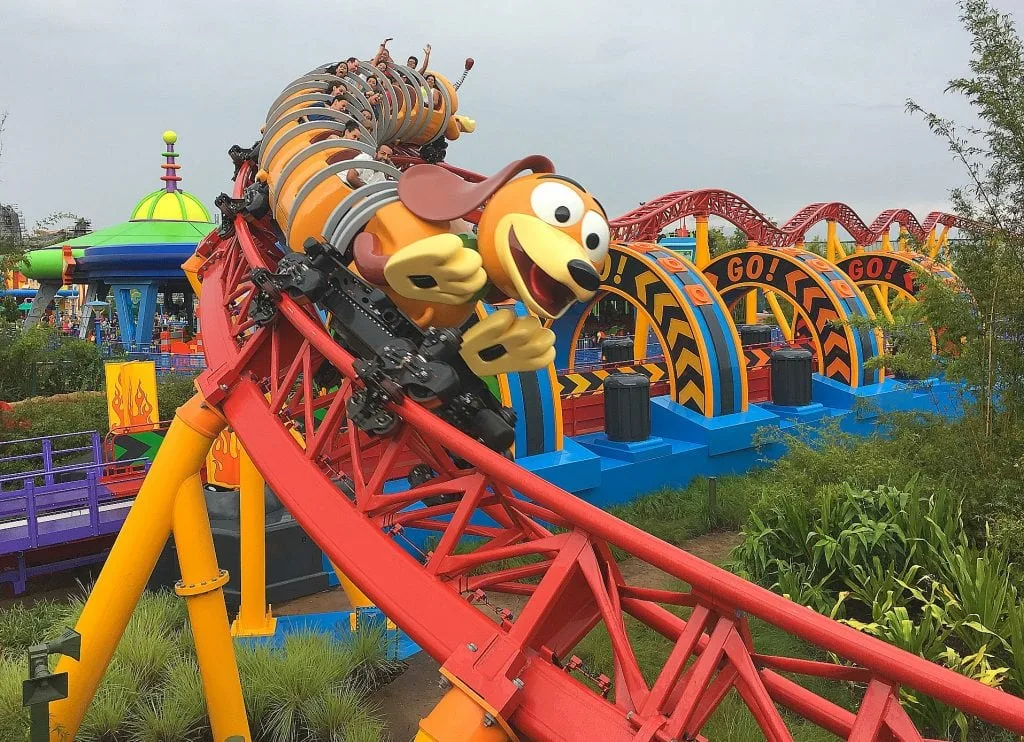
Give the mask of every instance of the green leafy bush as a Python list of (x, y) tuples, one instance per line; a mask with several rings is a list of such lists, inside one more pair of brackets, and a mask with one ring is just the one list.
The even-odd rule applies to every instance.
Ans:
[(172, 420), (176, 410), (192, 397), (196, 392), (194, 384), (196, 374), (169, 374), (158, 380), (157, 386), (159, 413), (160, 420)]
[(32, 397), (102, 389), (103, 368), (101, 356), (95, 344), (75, 338), (62, 337), (54, 328), (37, 327), (27, 331), (6, 329), (0, 337), (0, 399), (13, 401)]
[[(963, 525), (962, 500), (943, 486), (924, 489), (913, 479), (906, 487), (880, 486), (870, 491), (845, 484), (824, 484), (810, 497), (765, 497), (756, 504), (734, 555), (734, 569), (741, 575), (885, 641), (992, 686), (1022, 694), (1021, 671), (1024, 662), (1024, 623), (1018, 614), (1024, 588), (1015, 584), (1007, 554), (994, 545), (972, 546)], [(966, 740), (969, 721), (963, 714), (905, 689), (902, 694), (912, 716), (942, 736), (957, 733)]]
[[(400, 665), (389, 657), (382, 632), (368, 629), (343, 642), (323, 634), (306, 633), (288, 636), (280, 650), (240, 643), (235, 649), (254, 741), (262, 742), (312, 742), (369, 741), (386, 739), (386, 726), (367, 699), (368, 693), (394, 676)], [(204, 742), (211, 738), (203, 690), (183, 600), (167, 592), (143, 594), (75, 739), (85, 742)], [(42, 639), (55, 637), (76, 621), (84, 602), (77, 598), (66, 603), (42, 602), (28, 608), (18, 606), (0, 611), (0, 739), (12, 742), (28, 741), (28, 714), (21, 706), (21, 683), (27, 673), (26, 647)]]

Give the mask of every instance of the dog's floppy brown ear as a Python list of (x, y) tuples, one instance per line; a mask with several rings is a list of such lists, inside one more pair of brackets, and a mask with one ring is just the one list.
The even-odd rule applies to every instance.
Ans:
[(471, 183), (442, 167), (428, 164), (417, 165), (404, 172), (398, 180), (398, 192), (401, 202), (416, 216), (429, 221), (450, 221), (468, 214), (480, 206), (504, 185), (517, 175), (526, 170), (542, 173), (554, 173), (553, 163), (546, 157), (539, 155), (532, 155), (511, 163), (494, 175), (479, 183)]

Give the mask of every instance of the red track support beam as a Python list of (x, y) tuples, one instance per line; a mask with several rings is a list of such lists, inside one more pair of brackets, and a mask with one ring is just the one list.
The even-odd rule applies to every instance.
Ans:
[[(201, 312), (209, 370), (198, 381), (205, 395), (222, 410), (263, 476), (303, 527), (344, 573), (450, 673), (479, 695), (525, 737), (558, 740), (666, 740), (684, 734), (695, 736), (731, 688), (736, 688), (768, 739), (790, 739), (775, 702), (840, 736), (920, 738), (898, 703), (895, 689), (904, 685), (1015, 732), (1024, 734), (1024, 700), (987, 687), (830, 620), (673, 547), (550, 484), (467, 437), (408, 399), (390, 406), (402, 421), (390, 438), (372, 439), (347, 422), (344, 402), (359, 385), (351, 356), (330, 337), (313, 309), (282, 295), (274, 323), (255, 327), (244, 313), (254, 295), (248, 272), (255, 267), (274, 268), (277, 255), (268, 226), (237, 219), (235, 237), (207, 246), (212, 255), (204, 267)], [(756, 654), (745, 616), (749, 613), (846, 660), (849, 666)], [(613, 701), (604, 678), (589, 679), (577, 662), (562, 661), (587, 633), (600, 624), (610, 637), (615, 663)], [(623, 619), (627, 612), (675, 645), (650, 688), (641, 672)], [(869, 688), (856, 714), (843, 710), (776, 672), (867, 682)], [(691, 586), (689, 594), (629, 584), (611, 555), (613, 546)], [(397, 545), (398, 526), (423, 528), (441, 535), (434, 552), (419, 562)], [(481, 588), (528, 598), (517, 618), (504, 611), (499, 622), (477, 608)], [(326, 363), (345, 377), (339, 390), (320, 390), (312, 377)], [(434, 473), (427, 483), (393, 488), (418, 463)], [(234, 187), (237, 197), (252, 176), (244, 164)], [(668, 610), (671, 606), (692, 606), (689, 623)], [(468, 535), (478, 539), (472, 552), (456, 553)], [(565, 531), (553, 535), (545, 524), (556, 524)], [(313, 412), (328, 410), (320, 423)]]

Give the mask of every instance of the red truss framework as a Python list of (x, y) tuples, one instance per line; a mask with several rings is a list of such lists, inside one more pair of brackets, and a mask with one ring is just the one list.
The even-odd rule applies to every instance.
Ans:
[(728, 220), (759, 245), (770, 247), (787, 247), (803, 241), (807, 231), (822, 221), (836, 221), (861, 245), (874, 244), (895, 222), (919, 240), (924, 240), (936, 224), (952, 227), (968, 226), (966, 221), (954, 215), (942, 212), (930, 212), (922, 224), (907, 209), (891, 209), (880, 213), (868, 227), (850, 206), (840, 202), (816, 203), (804, 207), (781, 227), (776, 226), (748, 202), (736, 194), (720, 189), (702, 189), (670, 193), (652, 200), (610, 222), (613, 239), (626, 242), (641, 241), (655, 241), (663, 228), (686, 216), (717, 216)]
[[(847, 740), (923, 740), (898, 700), (900, 686), (910, 688), (1019, 733), (1024, 733), (1024, 701), (916, 657), (817, 614), (676, 548), (565, 492), (474, 441), (407, 399), (389, 405), (402, 421), (391, 436), (371, 439), (346, 421), (345, 403), (360, 385), (351, 356), (330, 338), (313, 307), (281, 295), (273, 322), (257, 327), (247, 314), (255, 295), (249, 272), (258, 266), (273, 269), (280, 255), (268, 224), (250, 224), (238, 217), (233, 237), (208, 239), (200, 311), (209, 369), (198, 380), (207, 401), (220, 409), (279, 498), (336, 565), (435, 660), (484, 699), (520, 734), (528, 739), (626, 741), (703, 739), (699, 732), (730, 690), (736, 690), (769, 740), (790, 740), (789, 721), (800, 716)], [(747, 618), (753, 615), (844, 659), (837, 664), (758, 653)], [(607, 631), (615, 661), (611, 678), (588, 673), (571, 652), (599, 624)], [(671, 650), (661, 668), (641, 670), (624, 617), (630, 616), (664, 637)], [(676, 591), (634, 584), (620, 569), (612, 547), (689, 586)], [(801, 686), (801, 676), (855, 684), (864, 691), (852, 712)], [(433, 531), (438, 539), (430, 552), (417, 560), (399, 545), (405, 528)], [(522, 608), (489, 616), (477, 605), (482, 597), (514, 596)], [(389, 485), (424, 463), (434, 478), (398, 491)], [(313, 375), (326, 364), (339, 371), (343, 381), (331, 390), (318, 386)], [(235, 195), (240, 197), (253, 172), (245, 164), (236, 180)], [(467, 539), (475, 539), (475, 550), (460, 554)]]

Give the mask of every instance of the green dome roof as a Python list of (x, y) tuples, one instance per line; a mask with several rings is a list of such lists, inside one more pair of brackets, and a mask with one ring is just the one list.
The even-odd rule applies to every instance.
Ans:
[(129, 219), (133, 222), (144, 221), (211, 222), (210, 214), (199, 199), (179, 187), (181, 176), (176, 173), (180, 167), (176, 160), (178, 153), (173, 149), (178, 137), (175, 132), (168, 130), (162, 136), (167, 149), (163, 154), (166, 160), (162, 167), (165, 171), (160, 180), (165, 183), (164, 187), (149, 194), (138, 202)]
[(164, 189), (159, 189), (149, 194), (139, 201), (133, 210), (129, 221), (178, 221), (211, 222), (210, 214), (198, 198), (183, 190), (177, 190), (170, 192)]

